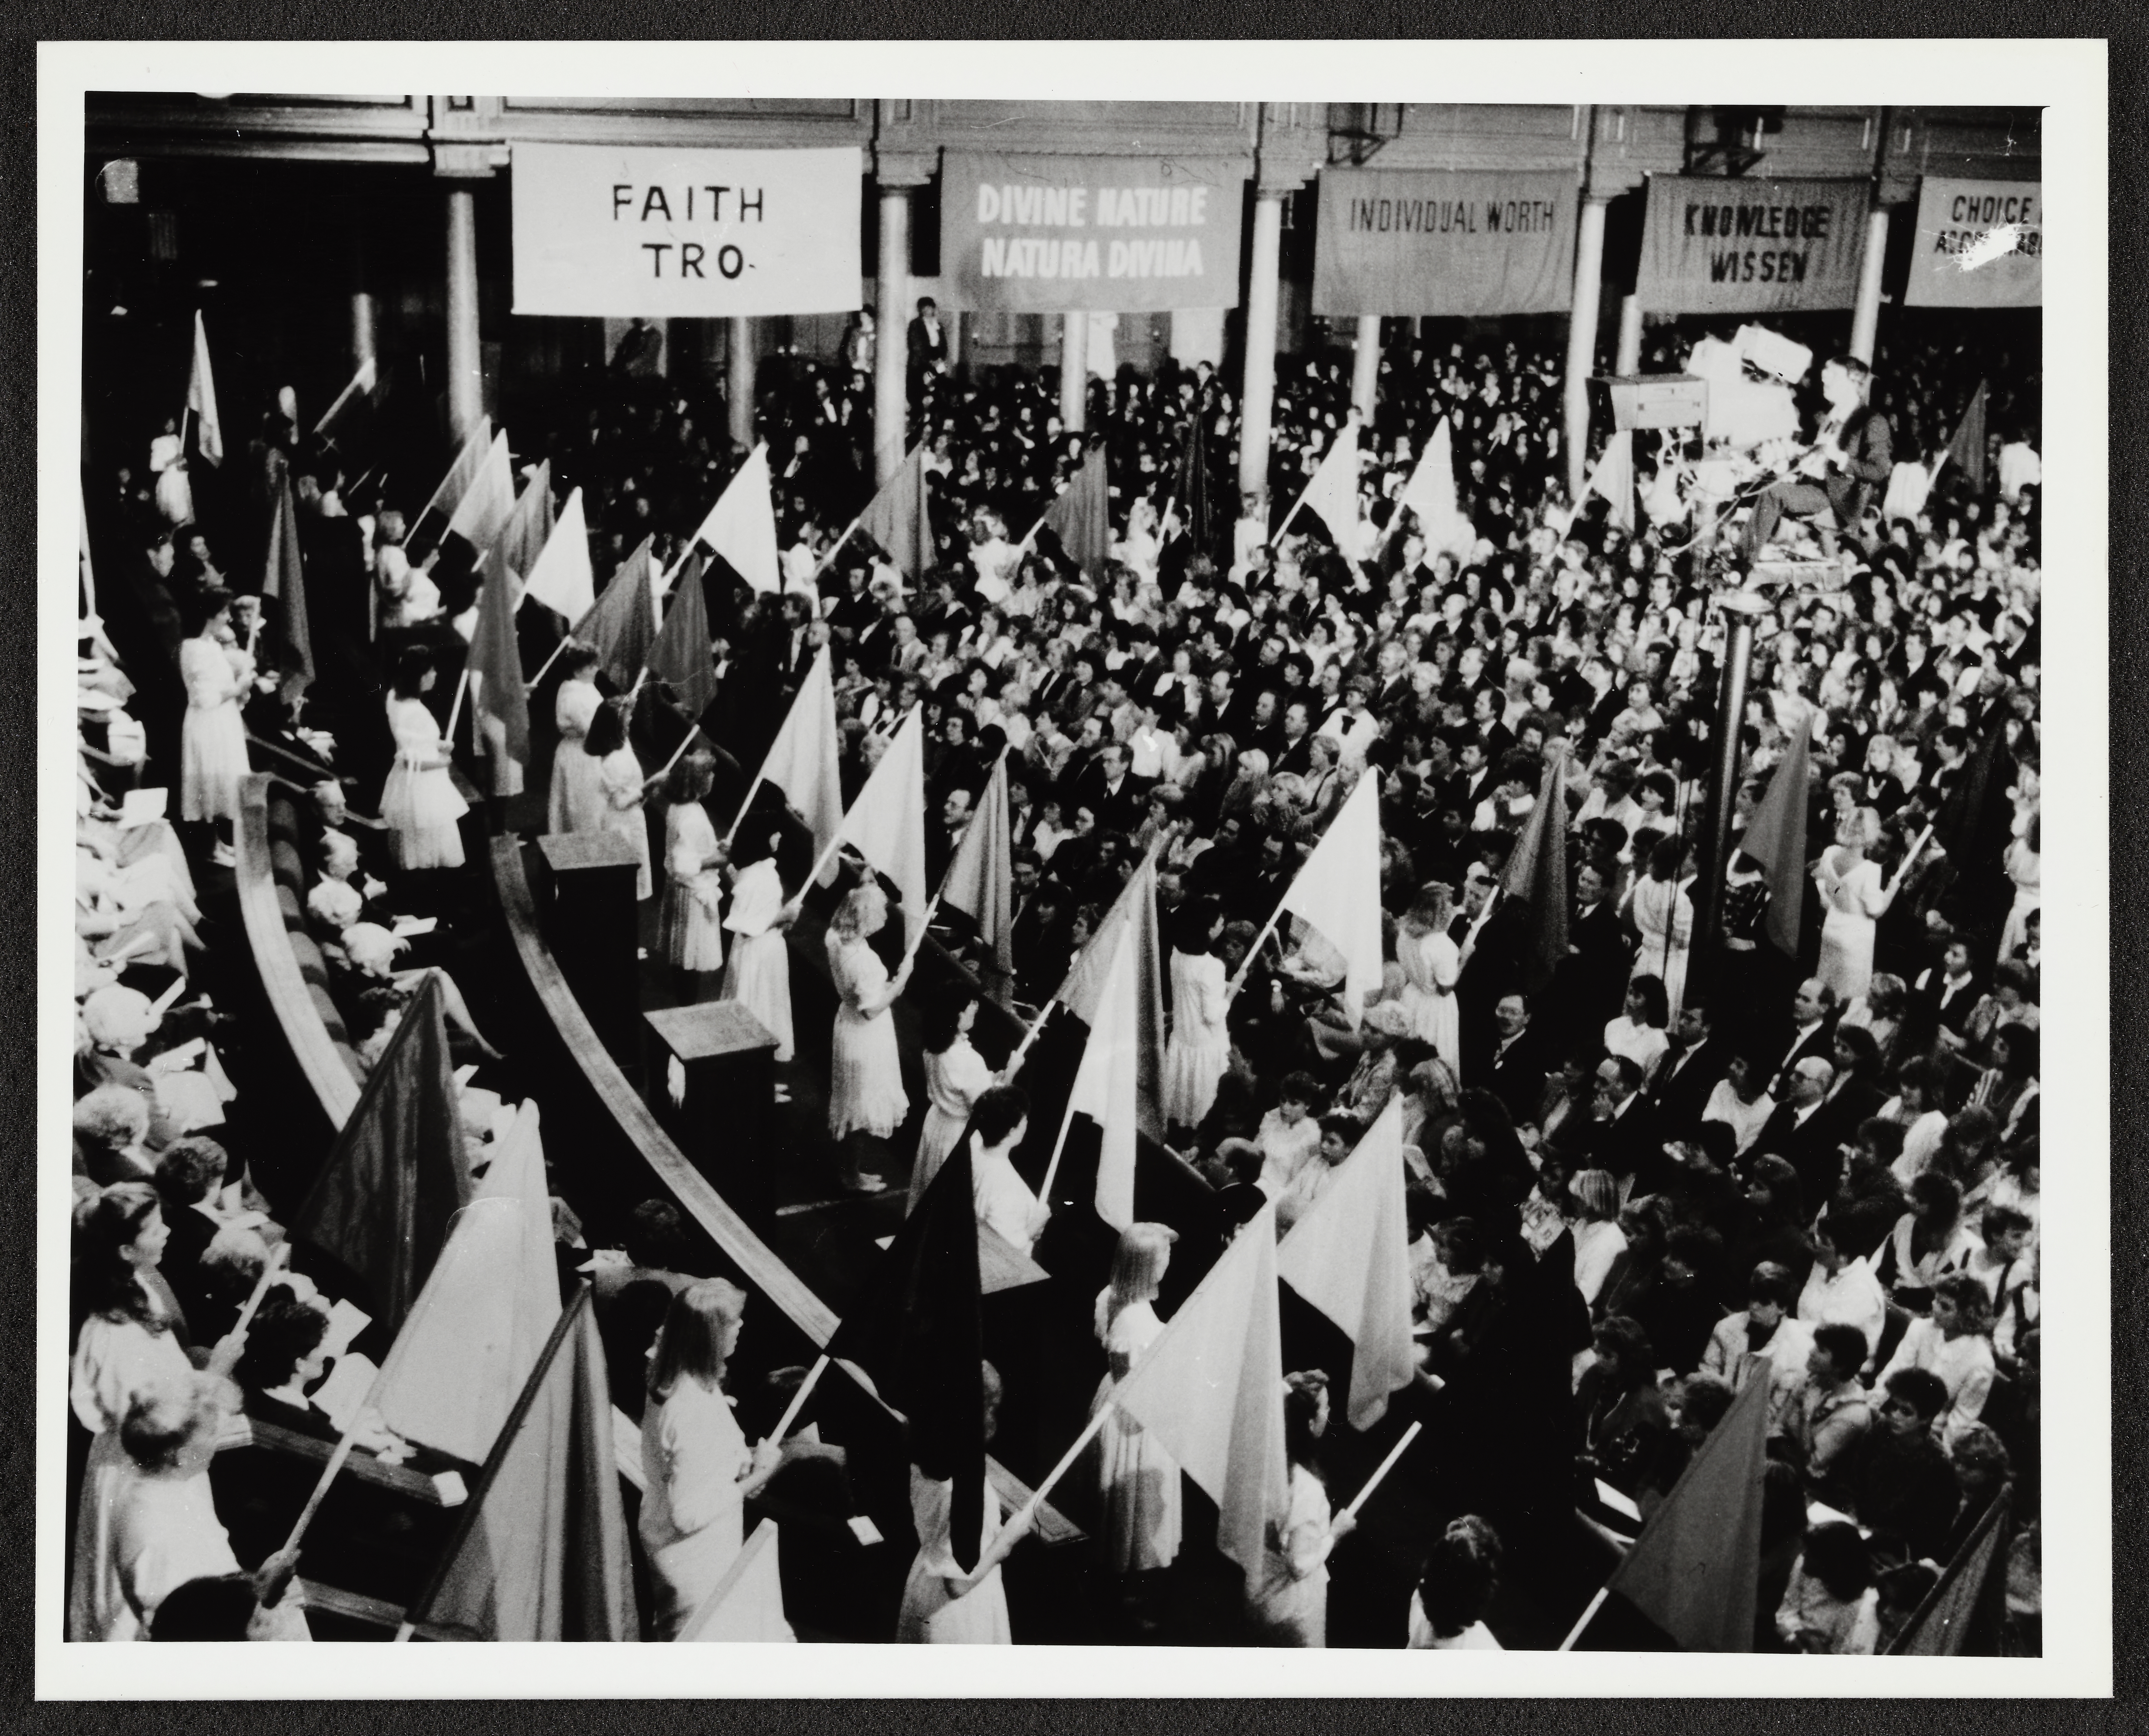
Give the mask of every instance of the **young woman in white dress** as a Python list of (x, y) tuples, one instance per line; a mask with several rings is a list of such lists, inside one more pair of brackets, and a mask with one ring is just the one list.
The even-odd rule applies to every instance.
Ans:
[(257, 684), (254, 656), (239, 644), (231, 621), (233, 595), (219, 588), (205, 591), (194, 604), (195, 633), (179, 645), (179, 669), (189, 701), (182, 727), (180, 819), (216, 823), (219, 833), (213, 858), (220, 866), (232, 863), (230, 829), (238, 817), (239, 783), (250, 767), (241, 707)]
[[(1140, 1575), (1168, 1567), (1177, 1557), (1181, 1540), (1180, 1467), (1137, 1422), (1115, 1410), (1098, 1435), (1100, 1487), (1104, 1513), (1105, 1557), (1110, 1571), (1121, 1575)], [(1177, 1233), (1163, 1225), (1138, 1222), (1120, 1233), (1109, 1284), (1096, 1300), (1095, 1328), (1110, 1365), (1093, 1399), (1090, 1415), (1108, 1406), (1117, 1383), (1126, 1378), (1165, 1328), (1154, 1306)], [(1145, 1596), (1139, 1582), (1125, 1589), (1138, 1603)]]
[(921, 1020), (928, 1109), (908, 1185), (906, 1215), (914, 1209), (959, 1139), (979, 1098), (995, 1083), (995, 1075), (969, 1039), (979, 1010), (977, 997), (959, 990), (924, 1009)]
[(1224, 966), (1212, 949), (1224, 926), (1221, 913), (1213, 900), (1200, 899), (1189, 905), (1182, 916), (1170, 963), (1172, 1008), (1171, 1025), (1162, 1083), (1163, 1115), (1167, 1125), (1191, 1132), (1205, 1119), (1230, 1060), (1230, 1040), (1227, 1029), (1228, 988)]
[(851, 1191), (882, 1192), (888, 1184), (862, 1166), (863, 1141), (890, 1139), (908, 1114), (909, 1101), (902, 1080), (898, 1049), (890, 1009), (907, 985), (913, 964), (908, 958), (893, 979), (868, 942), (888, 921), (888, 900), (877, 883), (868, 879), (848, 893), (829, 923), (826, 939), (832, 983), (838, 999), (833, 1034), (828, 1111), (829, 1137), (838, 1145), (841, 1183)]
[[(935, 1478), (913, 1462), (909, 1468), (910, 1500), (918, 1547), (907, 1576), (895, 1635), (898, 1643), (1005, 1645), (1013, 1643), (1001, 1562), (1030, 1528), (1026, 1509), (1005, 1520), (990, 1478), (984, 1479), (979, 1549), (975, 1566), (965, 1571), (954, 1555), (952, 1478)], [(984, 1438), (989, 1443), (994, 1434), (1002, 1388), (997, 1371), (989, 1361), (982, 1366)]]
[(1651, 973), (1633, 975), (1628, 986), (1623, 1014), (1606, 1024), (1602, 1036), (1608, 1054), (1627, 1057), (1642, 1069), (1645, 1081), (1652, 1076), (1669, 1049), (1665, 984)]
[(786, 935), (800, 913), (797, 903), (786, 898), (777, 858), (781, 834), (774, 833), (743, 841), (740, 848), (747, 859), (738, 868), (732, 890), (732, 907), (723, 925), (735, 935), (724, 981), (723, 997), (741, 1001), (778, 1039), (774, 1058), (778, 1064), (792, 1060), (795, 1051), (790, 985), (790, 958)]
[(1634, 883), (1628, 908), (1641, 939), (1630, 976), (1658, 976), (1664, 986), (1669, 1019), (1677, 1019), (1681, 1006), (1692, 939), (1694, 910), (1689, 893), (1696, 868), (1690, 848), (1676, 837), (1661, 840), (1652, 851), (1645, 874)]
[(714, 1589), (743, 1546), (743, 1507), (771, 1478), (779, 1462), (778, 1443), (767, 1441), (750, 1449), (722, 1388), (726, 1364), (738, 1344), (746, 1294), (720, 1278), (693, 1283), (674, 1295), (649, 1356), (646, 1406), (641, 1428), (642, 1468), (647, 1482), (637, 1527), (651, 1571), (654, 1606), (650, 1617), (652, 1638), (672, 1640)]
[(660, 908), (662, 950), (667, 965), (688, 977), (722, 969), (724, 963), (723, 928), (720, 919), (727, 854), (702, 803), (712, 786), (713, 762), (707, 755), (688, 754), (673, 769), (667, 784), (664, 857), (667, 882)]
[[(195, 1374), (182, 1339), (179, 1311), (156, 1268), (169, 1235), (156, 1191), (146, 1182), (123, 1182), (107, 1188), (78, 1218), (75, 1233), (75, 1280), (85, 1311), (78, 1331), (70, 1368), (70, 1402), (77, 1419), (93, 1437), (80, 1491), (67, 1622), (68, 1639), (87, 1641), (133, 1638), (137, 1621), (122, 1583), (114, 1529), (118, 1502), (130, 1467), (118, 1432), (138, 1399), (159, 1393), (189, 1391)], [(244, 1338), (232, 1336), (218, 1345), (207, 1364), (211, 1373), (228, 1376), (244, 1349)]]
[(555, 833), (598, 829), (602, 821), (603, 801), (597, 762), (580, 751), (591, 722), (604, 702), (594, 679), (600, 663), (599, 652), (592, 647), (576, 644), (560, 654), (565, 676), (555, 697), (555, 717), (560, 737), (554, 755), (548, 799), (547, 830)]
[[(118, 1432), (128, 1462), (119, 1485), (112, 1527), (113, 1557), (127, 1608), (120, 1625), (104, 1637), (112, 1640), (164, 1638), (154, 1627), (167, 1598), (192, 1582), (242, 1577), (244, 1572), (215, 1508), (208, 1472), (227, 1418), (238, 1408), (239, 1390), (225, 1379), (190, 1373), (185, 1383), (138, 1396)], [(301, 1598), (290, 1591), (298, 1552), (278, 1551), (249, 1578), (256, 1606), (245, 1634), (249, 1639), (307, 1642), (312, 1639)]]
[(1246, 1607), (1253, 1643), (1268, 1647), (1325, 1648), (1326, 1608), (1329, 1576), (1326, 1563), (1334, 1544), (1356, 1527), (1348, 1515), (1335, 1515), (1315, 1461), (1316, 1445), (1329, 1421), (1329, 1402), (1326, 1373), (1314, 1371), (1288, 1375), (1284, 1398), (1285, 1441), (1289, 1471), (1289, 1503), (1284, 1517), (1269, 1524), (1261, 1576), (1249, 1583)]
[(1895, 888), (1884, 883), (1880, 868), (1866, 853), (1880, 842), (1880, 823), (1875, 810), (1860, 808), (1838, 828), (1835, 846), (1823, 853), (1812, 870), (1825, 909), (1816, 977), (1834, 991), (1839, 1005), (1864, 995), (1872, 973), (1877, 920), (1892, 904)]
[(1395, 955), (1406, 979), (1399, 999), (1411, 1019), (1413, 1034), (1431, 1046), (1452, 1070), (1459, 1068), (1459, 1013), (1454, 994), (1461, 968), (1459, 949), (1447, 931), (1453, 915), (1453, 893), (1447, 884), (1432, 882), (1422, 888), (1417, 899), (1398, 925)]
[(438, 674), (430, 652), (415, 645), (402, 652), (385, 707), (397, 752), (382, 793), (380, 817), (390, 830), (392, 854), (399, 868), (409, 870), (461, 867), (466, 858), (457, 823), (469, 808), (450, 777), (449, 749), (423, 696), (435, 687)]
[(637, 863), (637, 899), (646, 902), (653, 893), (646, 803), (657, 787), (657, 779), (646, 775), (628, 740), (627, 703), (617, 700), (602, 705), (591, 720), (582, 745), (582, 753), (597, 765), (601, 803), (597, 828), (617, 833), (636, 853)]
[(982, 1094), (972, 1113), (974, 1204), (977, 1221), (1027, 1256), (1050, 1218), (1049, 1205), (1040, 1201), (1013, 1165), (1012, 1154), (1028, 1135), (1029, 1099), (1019, 1086), (994, 1086)]

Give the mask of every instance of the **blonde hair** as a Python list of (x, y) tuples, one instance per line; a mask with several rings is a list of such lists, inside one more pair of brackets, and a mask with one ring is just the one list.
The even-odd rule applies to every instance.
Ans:
[(693, 1283), (674, 1295), (657, 1339), (647, 1375), (647, 1391), (659, 1402), (668, 1398), (681, 1376), (689, 1376), (712, 1390), (719, 1388), (725, 1371), (724, 1331), (742, 1322), (747, 1298), (745, 1292), (722, 1279), (712, 1278)]
[(830, 920), (829, 929), (843, 939), (863, 938), (885, 922), (888, 908), (886, 896), (876, 882), (869, 879), (856, 887), (847, 895)]
[(1837, 841), (1840, 845), (1855, 845), (1869, 850), (1879, 843), (1881, 833), (1880, 819), (1876, 809), (1868, 807), (1856, 808), (1838, 828)]
[(1130, 1305), (1155, 1301), (1178, 1232), (1165, 1225), (1151, 1222), (1136, 1222), (1120, 1233), (1114, 1254), (1105, 1320), (1107, 1330), (1121, 1311)]

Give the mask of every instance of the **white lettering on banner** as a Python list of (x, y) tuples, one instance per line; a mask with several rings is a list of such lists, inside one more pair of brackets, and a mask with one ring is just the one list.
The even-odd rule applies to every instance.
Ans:
[(860, 253), (858, 229), (863, 169), (858, 148), (762, 149), (516, 144), (512, 157), (515, 310), (519, 314), (589, 317), (719, 317), (848, 311), (859, 304)]
[[(1090, 226), (1091, 189), (1086, 186), (1024, 186), (981, 184), (978, 189), (978, 223), (1028, 228), (1082, 228)], [(1102, 187), (1095, 189), (1095, 225), (1100, 227), (1184, 228), (1206, 227), (1209, 187), (1178, 185), (1169, 187)]]

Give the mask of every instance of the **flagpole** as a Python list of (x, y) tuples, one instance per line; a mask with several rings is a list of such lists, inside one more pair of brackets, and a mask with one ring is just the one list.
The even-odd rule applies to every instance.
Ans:
[(272, 1251), (248, 1300), (242, 1308), (229, 1336), (244, 1334), (289, 1255), (290, 1244), (287, 1241), (279, 1244)]
[(1281, 902), (1247, 953), (1227, 989), (1227, 1004), (1236, 999), (1251, 970), (1261, 947), (1275, 932), (1286, 913), (1286, 905)]
[(1610, 1594), (1610, 1587), (1608, 1583), (1596, 1593), (1575, 1624), (1556, 1649), (1562, 1653), (1571, 1651), (1575, 1643), (1603, 1605)]
[(1028, 1051), (1055, 1008), (1060, 1004), (1054, 999), (1048, 1000), (1034, 1021), (1029, 1024), (1022, 1038), (1001, 1070), (1003, 1077), (1011, 1080), (1020, 1066)]
[(527, 678), (525, 684), (526, 692), (534, 692), (551, 667), (573, 640), (573, 635), (571, 631), (560, 640), (535, 675)]
[(855, 517), (817, 564), (811, 576), (817, 580), (862, 524), (864, 515), (863, 511)]
[(1060, 1480), (1096, 1437), (1115, 1409), (1114, 1404), (1109, 1400), (1095, 1414), (1042, 1482), (1033, 1492), (1019, 1517), (1024, 1522), (1033, 1517), (1052, 1487)]
[(765, 757), (762, 767), (757, 771), (726, 834), (723, 841), (727, 848), (734, 838), (751, 808), (753, 798), (766, 781)]
[(667, 778), (692, 744), (701, 733), (701, 726), (697, 723), (689, 732), (657, 776), (660, 779)]
[(1902, 859), (1885, 889), (1885, 896), (1891, 900), (1899, 890), (1905, 878), (1934, 835), (1937, 824), (1936, 820), (1930, 823)]
[(1049, 1205), (1049, 1192), (1064, 1149), (1064, 1142), (1071, 1128), (1071, 1122), (1075, 1111), (1074, 1092), (1071, 1088), (1048, 1168), (1042, 1180), (1037, 1196), (1041, 1202)]
[(1355, 1520), (1359, 1512), (1370, 1497), (1392, 1469), (1422, 1430), (1422, 1422), (1414, 1422), (1344, 1511), (1342, 1517)]
[(824, 1350), (812, 1366), (775, 1427), (766, 1438), (780, 1445), (794, 1423), (822, 1376), (830, 1365), (831, 1358)]
[(454, 740), (464, 697), (470, 686), (471, 672), (467, 662), (460, 674), (447, 722), (442, 738), (448, 752), (452, 756), (454, 749)]

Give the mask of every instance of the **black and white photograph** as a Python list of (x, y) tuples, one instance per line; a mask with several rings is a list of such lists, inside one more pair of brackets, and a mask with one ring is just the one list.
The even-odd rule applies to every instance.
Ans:
[[(1663, 44), (1225, 43), (1190, 78), (1131, 72), (1100, 44), (47, 44), (40, 54), (39, 772), (36, 1651), (41, 1696), (302, 1698), (632, 1693), (2102, 1693), (2111, 1688), (2105, 53), (2099, 43)], [(731, 1645), (713, 1660), (557, 1648), (569, 1641)]]

